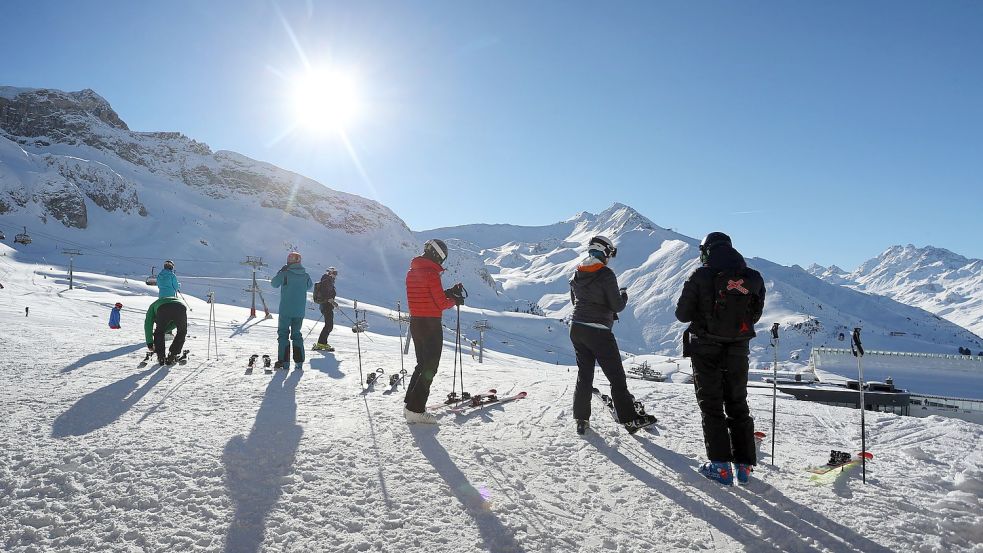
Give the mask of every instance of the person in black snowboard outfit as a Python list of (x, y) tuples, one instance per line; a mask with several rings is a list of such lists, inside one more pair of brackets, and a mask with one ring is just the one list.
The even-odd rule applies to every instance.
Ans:
[(588, 244), (588, 256), (577, 268), (576, 274), (570, 282), (572, 302), (574, 306), (570, 328), (570, 336), (576, 355), (578, 374), (574, 395), (573, 414), (577, 422), (577, 433), (585, 433), (591, 413), (591, 401), (595, 363), (599, 364), (610, 383), (612, 398), (617, 419), (631, 432), (655, 422), (655, 417), (651, 415), (638, 415), (633, 396), (629, 393), (620, 351), (612, 329), (617, 316), (627, 305), (627, 290), (619, 288), (617, 278), (607, 264), (618, 252), (610, 240), (602, 236), (594, 236)]
[(318, 284), (319, 296), (319, 307), (324, 319), (324, 326), (313, 349), (317, 351), (334, 351), (334, 348), (328, 344), (327, 340), (333, 329), (333, 314), (335, 307), (337, 307), (335, 282), (338, 273), (336, 267), (328, 267)]
[(756, 270), (748, 268), (743, 256), (733, 248), (730, 237), (719, 231), (707, 235), (699, 247), (703, 266), (695, 271), (685, 283), (675, 311), (677, 320), (690, 324), (683, 336), (683, 357), (691, 357), (696, 395), (702, 416), (702, 425), (708, 459), (700, 471), (709, 478), (728, 485), (733, 483), (732, 461), (740, 482), (746, 482), (756, 461), (756, 446), (754, 440), (754, 424), (747, 401), (749, 340), (755, 336), (754, 325), (761, 318), (765, 297), (764, 279)]

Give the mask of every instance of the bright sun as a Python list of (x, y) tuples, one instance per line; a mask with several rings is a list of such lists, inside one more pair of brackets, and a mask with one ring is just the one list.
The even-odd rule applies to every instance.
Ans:
[(315, 132), (343, 131), (351, 125), (359, 114), (361, 108), (354, 80), (346, 74), (336, 71), (315, 71), (311, 70), (294, 82), (293, 97), (295, 115), (298, 125)]

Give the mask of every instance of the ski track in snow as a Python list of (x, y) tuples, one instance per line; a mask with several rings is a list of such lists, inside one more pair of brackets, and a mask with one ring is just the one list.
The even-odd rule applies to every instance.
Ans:
[[(691, 385), (628, 381), (633, 391), (661, 421), (654, 430), (629, 436), (594, 399), (590, 431), (582, 438), (574, 432), (570, 410), (576, 370), (488, 351), (482, 366), (465, 356), (465, 377), (470, 389), (496, 387), (501, 394), (529, 391), (529, 398), (462, 415), (444, 414), (438, 427), (407, 426), (402, 418), (402, 385), (390, 388), (387, 376), (400, 370), (398, 338), (373, 334), (362, 342), (363, 373), (385, 368), (381, 383), (362, 392), (354, 335), (339, 323), (332, 335), (335, 355), (310, 352), (303, 371), (245, 374), (249, 354), (275, 353), (275, 321), (246, 321), (244, 309), (217, 305), (219, 358), (206, 353), (208, 305), (192, 297), (188, 346), (192, 353), (186, 365), (137, 367), (143, 356), (142, 311), (153, 299), (109, 287), (66, 291), (59, 281), (38, 279), (29, 267), (6, 261), (0, 313), (4, 329), (0, 355), (9, 361), (0, 412), (0, 544), (8, 551), (447, 551), (470, 547), (495, 552), (631, 551), (983, 551), (983, 427), (957, 420), (868, 413), (868, 444), (875, 455), (864, 487), (858, 469), (840, 475), (830, 484), (813, 484), (804, 468), (825, 462), (829, 449), (860, 449), (858, 411), (788, 400), (779, 401), (776, 467), (770, 465), (770, 435), (760, 447), (762, 460), (749, 487), (725, 488), (703, 479), (695, 470), (705, 453)], [(447, 343), (431, 397), (438, 398), (450, 388), (453, 343)], [(771, 396), (752, 394), (751, 403), (758, 427), (770, 433)], [(125, 294), (122, 331), (105, 328), (110, 305)]]

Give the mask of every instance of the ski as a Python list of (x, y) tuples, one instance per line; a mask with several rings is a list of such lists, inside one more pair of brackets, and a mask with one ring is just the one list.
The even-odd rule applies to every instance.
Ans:
[(265, 374), (273, 374), (271, 359), (269, 355), (264, 355), (262, 356), (264, 371)]
[(484, 395), (480, 397), (476, 397), (472, 396), (471, 400), (457, 405), (447, 410), (450, 412), (459, 415), (463, 415), (468, 413), (477, 409), (482, 409), (488, 405), (498, 405), (521, 399), (527, 397), (527, 392), (523, 391), (511, 396), (504, 397), (500, 397), (496, 395)]
[(250, 356), (248, 361), (247, 366), (245, 373), (247, 375), (251, 375), (256, 364), (256, 362), (259, 357), (256, 353)]
[(180, 365), (186, 365), (187, 363), (187, 359), (190, 352), (189, 350), (183, 350), (181, 356), (177, 358), (177, 363)]
[(869, 452), (854, 454), (832, 450), (830, 460), (824, 465), (806, 468), (807, 472), (812, 473), (811, 479), (815, 481), (822, 481), (824, 476), (830, 474), (837, 475), (858, 465), (865, 459), (869, 461), (873, 459), (873, 454)]
[(428, 411), (432, 411), (447, 407), (452, 407), (464, 401), (472, 400), (474, 398), (480, 399), (489, 395), (493, 396), (498, 392), (494, 389), (490, 389), (479, 394), (469, 394), (465, 393), (463, 398), (453, 393), (448, 395), (448, 398), (443, 402), (430, 405), (427, 408)]
[(407, 373), (406, 369), (401, 369), (400, 373), (395, 373), (390, 376), (389, 380), (389, 384), (391, 388), (396, 388), (400, 381), (404, 382), (404, 388), (405, 386), (405, 376)]
[(153, 356), (154, 352), (152, 351), (148, 351), (145, 356), (143, 360), (138, 364), (138, 368), (143, 368), (147, 366), (151, 357)]
[(385, 373), (384, 369), (380, 367), (375, 370), (377, 371), (370, 373), (366, 379), (366, 384), (369, 386), (373, 386)]
[[(615, 422), (625, 427), (630, 434), (634, 434), (639, 430), (653, 425), (659, 421), (655, 416), (647, 414), (642, 403), (638, 401), (634, 401), (634, 406), (636, 414), (638, 418), (634, 421), (626, 423), (621, 423), (615, 410), (613, 398), (605, 394), (602, 394), (598, 388), (592, 388), (592, 393), (601, 400), (608, 410)], [(646, 419), (642, 424), (635, 423), (639, 419)]]

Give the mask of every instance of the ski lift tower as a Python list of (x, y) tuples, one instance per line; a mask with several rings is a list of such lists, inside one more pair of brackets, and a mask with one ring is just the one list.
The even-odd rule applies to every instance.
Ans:
[(63, 249), (62, 254), (70, 256), (69, 282), (70, 286), (69, 289), (72, 290), (73, 288), (73, 265), (74, 257), (78, 255), (83, 255), (80, 251), (76, 249)]
[(252, 279), (251, 286), (244, 290), (252, 293), (252, 298), (250, 318), (256, 318), (256, 294), (258, 291), (265, 313), (264, 319), (272, 318), (258, 285), (256, 277), (256, 273), (257, 269), (268, 266), (263, 261), (261, 257), (250, 256), (246, 256), (246, 261), (240, 263), (252, 267)]
[(483, 340), (484, 332), (491, 329), (491, 327), (487, 319), (477, 320), (473, 325), (473, 329), (474, 329), (479, 331), (479, 351), (478, 362), (481, 363), (483, 362)]

